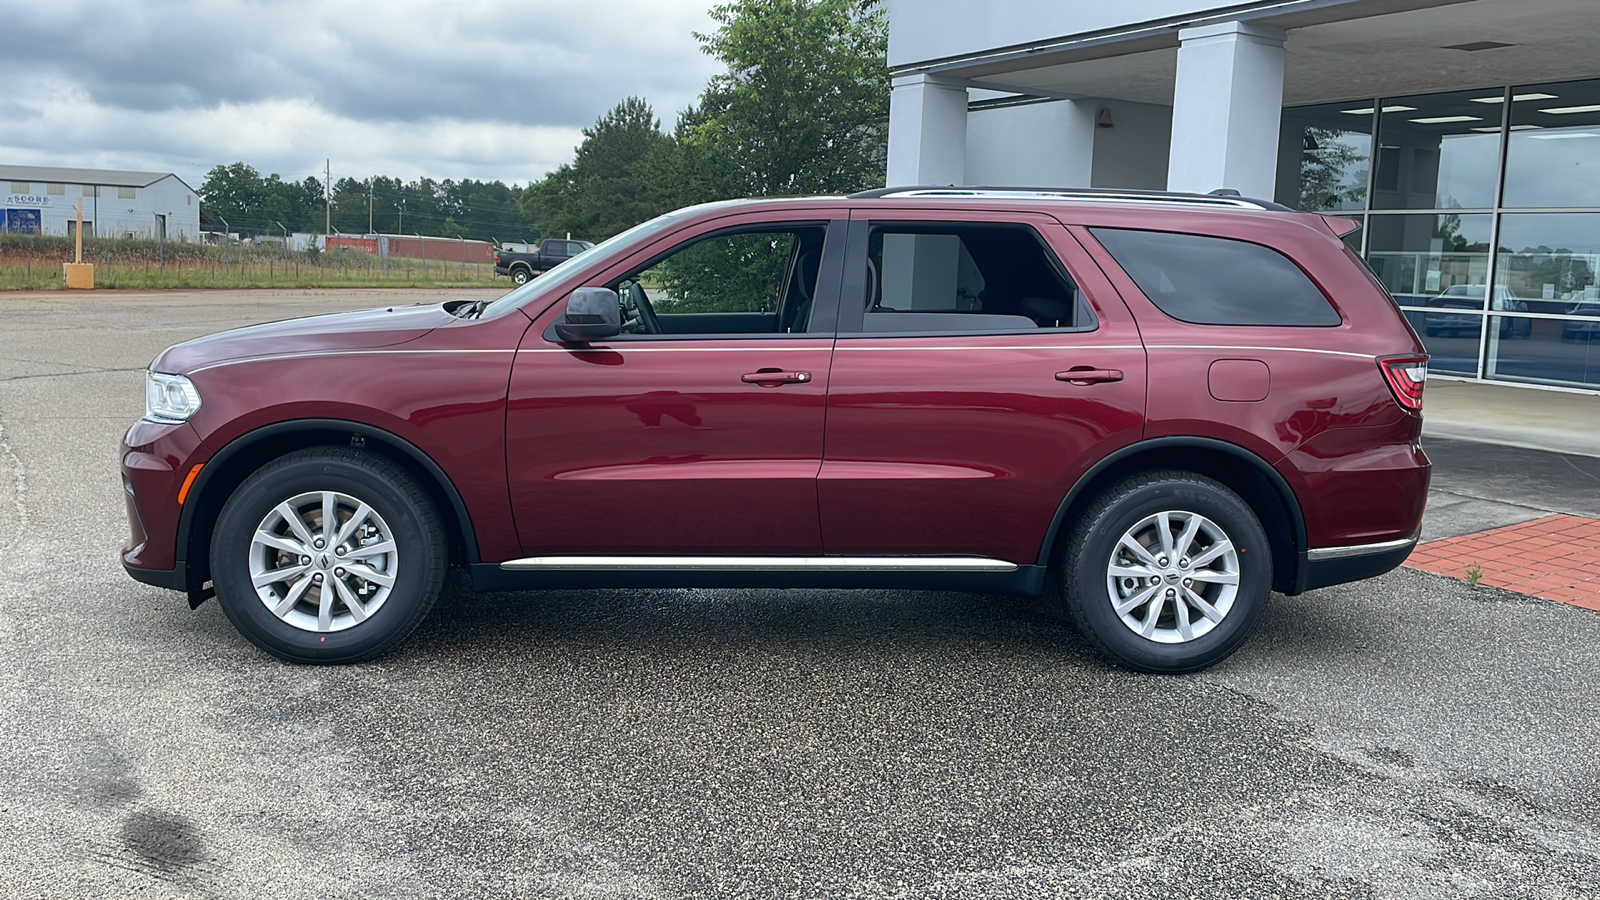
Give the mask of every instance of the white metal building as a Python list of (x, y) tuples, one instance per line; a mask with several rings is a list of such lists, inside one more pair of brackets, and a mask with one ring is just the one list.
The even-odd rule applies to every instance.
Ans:
[(70, 236), (75, 226), (78, 201), (82, 203), (85, 236), (150, 238), (189, 242), (199, 239), (199, 199), (194, 190), (175, 174), (70, 168), (0, 165), (0, 232)]
[(985, 0), (890, 0), (889, 62), (893, 75), (888, 172), (890, 185), (994, 185), (1240, 191), (1245, 195), (1362, 220), (1355, 243), (1425, 337), (1436, 374), (1573, 390), (1600, 391), (1600, 53), (1600, 0)]

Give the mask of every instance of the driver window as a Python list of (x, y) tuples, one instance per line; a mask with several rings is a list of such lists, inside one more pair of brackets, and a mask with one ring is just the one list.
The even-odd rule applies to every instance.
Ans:
[(807, 225), (718, 233), (701, 239), (620, 280), (616, 288), (623, 305), (624, 333), (644, 335), (766, 334), (805, 333), (809, 324), (825, 231), (821, 225)]

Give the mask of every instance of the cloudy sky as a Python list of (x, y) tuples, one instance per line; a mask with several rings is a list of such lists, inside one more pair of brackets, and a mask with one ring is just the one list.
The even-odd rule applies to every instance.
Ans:
[(409, 180), (421, 176), (528, 182), (569, 159), (583, 128), (630, 93), (646, 97), (667, 126), (717, 69), (691, 35), (715, 27), (705, 12), (714, 0), (469, 0), (46, 0), (0, 0), (6, 38), (0, 60), (0, 163), (172, 171), (196, 187), (212, 166), (240, 160), (293, 181), (321, 172), (330, 157), (334, 178), (381, 174)]

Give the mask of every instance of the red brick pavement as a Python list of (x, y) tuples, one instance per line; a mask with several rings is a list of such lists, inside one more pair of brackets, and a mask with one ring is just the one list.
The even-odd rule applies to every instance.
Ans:
[(1600, 520), (1570, 515), (1553, 515), (1523, 523), (1420, 545), (1405, 563), (1410, 567), (1467, 581), (1469, 568), (1481, 567), (1480, 583), (1592, 610), (1600, 610)]

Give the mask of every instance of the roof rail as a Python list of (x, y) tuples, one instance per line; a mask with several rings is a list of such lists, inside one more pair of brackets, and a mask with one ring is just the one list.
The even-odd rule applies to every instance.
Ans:
[(1024, 200), (1064, 200), (1090, 202), (1192, 205), (1202, 207), (1244, 209), (1263, 211), (1293, 211), (1277, 203), (1246, 198), (1229, 189), (1220, 189), (1209, 194), (1138, 190), (1034, 187), (961, 186), (946, 185), (889, 187), (850, 194), (850, 199), (973, 198)]

